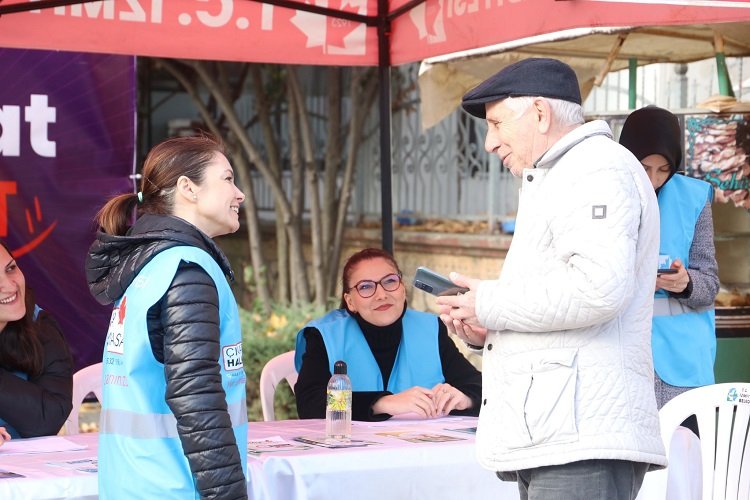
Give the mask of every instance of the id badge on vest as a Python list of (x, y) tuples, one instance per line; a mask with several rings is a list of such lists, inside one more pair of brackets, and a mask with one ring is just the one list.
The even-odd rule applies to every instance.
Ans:
[(111, 316), (108, 329), (106, 341), (106, 352), (120, 355), (124, 354), (125, 332), (124, 325), (127, 297), (123, 297), (114, 307)]

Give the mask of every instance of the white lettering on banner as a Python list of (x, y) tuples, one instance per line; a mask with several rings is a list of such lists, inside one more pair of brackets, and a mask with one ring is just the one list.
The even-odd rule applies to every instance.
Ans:
[(196, 15), (203, 24), (210, 27), (220, 27), (226, 25), (231, 20), (233, 13), (233, 0), (220, 0), (221, 8), (218, 14), (214, 15), (205, 10), (197, 10)]
[(146, 22), (146, 11), (142, 8), (137, 0), (127, 0), (127, 4), (132, 9), (129, 11), (124, 11), (120, 13), (120, 19), (124, 21), (141, 22)]
[(273, 31), (273, 5), (267, 4), (262, 4), (261, 19), (261, 30), (266, 31)]
[(502, 6), (506, 3), (513, 4), (522, 2), (524, 0), (444, 0), (447, 5), (447, 10), (446, 15), (448, 18), (457, 17), (478, 12), (480, 9), (490, 11)]
[[(56, 16), (66, 16), (83, 19), (154, 24), (163, 24), (164, 20), (164, 0), (126, 0), (126, 2), (115, 2), (115, 0), (104, 0), (66, 6), (58, 6), (48, 10), (31, 10), (32, 13), (45, 15), (49, 12)], [(193, 0), (193, 2), (183, 1), (180, 5), (179, 10), (175, 12), (174, 7), (170, 6), (167, 23), (176, 21), (180, 26), (189, 26), (196, 23), (209, 28), (222, 28), (233, 25), (241, 31), (250, 28), (251, 20), (240, 9), (236, 9), (234, 0)], [(274, 7), (263, 3), (259, 14), (260, 19), (257, 25), (262, 31), (273, 31)], [(331, 28), (347, 29), (351, 31), (362, 23), (332, 18)], [(320, 22), (325, 28), (326, 18), (317, 14), (313, 14), (298, 10), (296, 15), (311, 16)], [(366, 14), (366, 9), (358, 8), (359, 14)], [(470, 0), (476, 2), (480, 0)]]
[[(31, 94), (28, 105), (24, 107), (24, 121), (29, 123), (30, 139), (30, 144), (34, 152), (41, 157), (52, 158), (56, 156), (56, 142), (48, 139), (49, 123), (56, 123), (56, 108), (48, 106), (48, 96), (43, 94)], [(1, 105), (0, 110), (0, 156), (14, 157), (20, 156), (21, 134), (21, 107), (16, 105)]]
[(224, 369), (227, 371), (237, 370), (243, 368), (242, 353), (242, 345), (241, 342), (239, 343), (222, 347), (222, 352), (224, 364)]
[[(74, 17), (82, 17), (84, 9), (88, 18), (99, 18), (99, 13), (103, 11), (103, 19), (114, 19), (115, 9), (115, 3), (112, 1), (99, 1), (97, 2), (91, 2), (83, 4), (75, 4), (70, 6), (70, 14)], [(64, 7), (55, 7), (55, 14), (60, 15), (64, 15), (65, 11)]]
[[(152, 23), (158, 24), (162, 22), (163, 4), (163, 0), (151, 0), (150, 2), (141, 0), (128, 0), (124, 3), (116, 3), (115, 0), (102, 0), (67, 6), (57, 6), (52, 9), (54, 15), (59, 16), (69, 15), (73, 17), (93, 19), (97, 19), (101, 16), (102, 19), (111, 20), (118, 20), (131, 22)], [(32, 10), (31, 13), (41, 14), (42, 10)], [(150, 3), (150, 9), (145, 9), (142, 4), (147, 4)], [(119, 11), (115, 8), (125, 5)], [(33, 2), (40, 0), (29, 0)]]
[[(250, 7), (232, 0), (187, 0), (165, 4), (164, 0), (100, 0), (81, 4), (65, 5), (43, 10), (39, 9), (29, 12), (42, 16), (70, 17), (93, 22), (122, 22), (146, 24), (176, 24), (187, 27), (193, 25), (215, 29), (233, 27), (239, 30), (248, 30), (251, 26), (262, 31), (272, 31), (274, 27), (274, 6), (266, 4)], [(321, 47), (335, 54), (364, 55), (366, 25), (354, 21), (331, 18), (297, 9), (292, 23), (309, 38), (307, 47)], [(442, 0), (438, 3), (430, 4), (430, 21), (434, 21), (438, 11), (442, 19), (443, 3), (447, 3), (449, 10), (453, 8), (452, 2), (467, 2), (493, 1), (501, 3), (505, 1), (517, 2), (522, 0)], [(340, 0), (342, 10), (367, 15), (366, 0)], [(429, 22), (426, 31), (432, 35), (430, 44), (445, 41), (444, 33), (440, 32), (437, 40), (434, 27)], [(328, 2), (315, 1), (315, 5), (328, 6)], [(439, 30), (443, 31), (441, 18)], [(427, 10), (422, 6), (422, 13)]]
[(0, 107), (0, 153), (3, 156), (20, 156), (20, 106), (5, 105)]
[[(96, 19), (142, 23), (160, 24), (163, 22), (164, 6), (163, 0), (127, 0), (123, 2), (115, 2), (115, 0), (102, 0), (67, 6), (57, 6), (52, 9), (53, 14), (57, 16), (67, 16), (79, 18)], [(196, 5), (194, 14), (187, 12), (190, 8), (186, 7), (183, 12), (177, 13), (177, 21), (184, 26), (190, 25), (195, 18), (206, 27), (219, 28), (228, 25), (232, 21), (234, 12), (234, 0), (193, 0)], [(240, 29), (245, 29), (250, 26), (246, 17), (238, 17), (235, 22), (236, 26)], [(31, 10), (32, 13), (41, 14), (43, 10)], [(189, 3), (184, 1), (182, 5)], [(40, 0), (29, 0), (33, 2)]]

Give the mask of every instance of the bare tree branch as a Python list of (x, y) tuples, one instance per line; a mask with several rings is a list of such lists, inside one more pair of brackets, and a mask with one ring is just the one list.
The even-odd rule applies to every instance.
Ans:
[(315, 297), (316, 303), (324, 305), (326, 300), (323, 264), (324, 260), (321, 227), (321, 217), (319, 188), (317, 168), (315, 162), (309, 119), (294, 67), (288, 67), (288, 79), (293, 101), (297, 104), (303, 148), (308, 197), (310, 205), (310, 217), (311, 229), (313, 280), (316, 292)]
[[(347, 155), (340, 195), (333, 247), (331, 254), (331, 260), (338, 263), (341, 257), (342, 243), (347, 211), (350, 199), (358, 149), (362, 141), (364, 126), (368, 111), (372, 108), (377, 92), (377, 79), (373, 78), (369, 69), (360, 69), (354, 73), (351, 79), (351, 86), (350, 91), (352, 106), (350, 125), (349, 140), (347, 146)], [(338, 272), (332, 272), (329, 273), (330, 285), (329, 294), (333, 294)]]
[[(235, 164), (242, 189), (246, 196), (246, 200), (242, 205), (248, 227), (248, 241), (255, 282), (259, 300), (266, 311), (270, 312), (271, 303), (267, 280), (263, 273), (266, 266), (259, 245), (261, 239), (259, 222), (251, 178), (249, 174), (249, 168), (242, 154), (237, 154), (233, 159)], [(202, 100), (195, 86), (176, 63), (163, 59), (156, 59), (156, 65), (165, 69), (179, 82), (190, 96), (204, 121), (212, 133), (218, 137), (222, 135), (219, 125)]]

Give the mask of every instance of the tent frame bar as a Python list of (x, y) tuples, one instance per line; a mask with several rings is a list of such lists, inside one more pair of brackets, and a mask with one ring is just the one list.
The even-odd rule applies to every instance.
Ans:
[[(390, 41), (392, 21), (426, 1), (427, 0), (412, 0), (390, 13), (388, 0), (377, 0), (377, 16), (368, 16), (304, 3), (292, 0), (247, 0), (287, 8), (294, 9), (346, 20), (363, 23), (367, 26), (376, 28), (378, 40), (378, 58), (380, 138), (381, 200), (382, 247), (392, 255), (394, 251), (392, 195), (392, 169), (391, 118), (390, 113), (391, 91), (390, 83), (391, 71), (391, 48)], [(0, 15), (30, 11), (91, 2), (100, 0), (39, 0), (35, 2), (17, 3), (4, 6), (0, 5)]]
[[(101, 0), (39, 0), (34, 2), (29, 2), (9, 4), (4, 6), (0, 5), (0, 15), (24, 12), (58, 7), (79, 4), (88, 3)], [(0, 0), (0, 4), (4, 1)]]
[(411, 0), (393, 12), (389, 12), (388, 0), (377, 0), (377, 16), (367, 16), (309, 4), (302, 3), (292, 0), (248, 0), (259, 3), (263, 3), (286, 8), (294, 9), (356, 22), (360, 22), (377, 29), (378, 45), (379, 112), (380, 173), (381, 187), (381, 216), (382, 248), (393, 255), (394, 248), (392, 194), (392, 138), (390, 105), (391, 101), (391, 47), (390, 43), (391, 29), (391, 22), (395, 19), (421, 4), (427, 0)]

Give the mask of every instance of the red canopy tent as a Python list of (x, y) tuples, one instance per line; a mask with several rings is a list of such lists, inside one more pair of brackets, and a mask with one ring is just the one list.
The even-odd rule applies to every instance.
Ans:
[(390, 129), (390, 67), (441, 55), (579, 27), (705, 24), (750, 21), (750, 2), (727, 0), (390, 0), (314, 0), (307, 2), (292, 0), (140, 0), (118, 1), (62, 0), (0, 1), (0, 47), (45, 49), (197, 59), (328, 65), (366, 65), (380, 67), (380, 107), (383, 246), (392, 251), (392, 231)]

